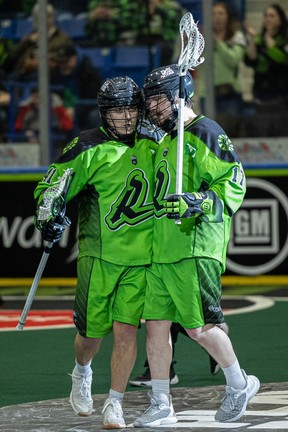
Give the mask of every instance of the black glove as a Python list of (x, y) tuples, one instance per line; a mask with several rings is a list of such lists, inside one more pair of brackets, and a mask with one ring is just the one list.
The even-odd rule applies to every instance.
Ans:
[(59, 242), (64, 232), (66, 227), (71, 225), (71, 221), (66, 215), (63, 219), (59, 220), (59, 218), (52, 219), (43, 222), (39, 221), (36, 222), (36, 226), (41, 232), (42, 236), (45, 241), (52, 242), (54, 243)]
[(168, 219), (174, 219), (195, 217), (204, 214), (208, 214), (212, 212), (213, 206), (213, 199), (209, 196), (207, 192), (193, 192), (195, 193), (172, 194), (167, 196), (166, 202), (164, 204), (164, 210), (167, 215)]

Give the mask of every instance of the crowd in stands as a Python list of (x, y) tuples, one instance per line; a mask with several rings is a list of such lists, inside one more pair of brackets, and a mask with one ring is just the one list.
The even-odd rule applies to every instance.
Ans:
[[(100, 121), (95, 99), (106, 72), (84, 52), (86, 48), (98, 48), (108, 53), (116, 47), (148, 47), (150, 53), (155, 47), (159, 47), (159, 62), (158, 66), (177, 62), (180, 53), (179, 32), (179, 22), (186, 10), (187, 2), (171, 0), (89, 0), (78, 2), (66, 0), (50, 0), (47, 5), (48, 61), (51, 90), (51, 128), (56, 133), (63, 133), (64, 142), (76, 131), (96, 126)], [(212, 29), (214, 44), (213, 60), (214, 64), (215, 118), (231, 137), (256, 136), (288, 136), (288, 28), (286, 12), (277, 4), (271, 4), (263, 10), (263, 21), (260, 31), (256, 31), (243, 17), (236, 1), (214, 1), (212, 13)], [(37, 142), (39, 123), (39, 96), (37, 86), (39, 59), (39, 6), (36, 0), (0, 0), (0, 20), (21, 18), (31, 22), (31, 29), (18, 40), (6, 38), (0, 31), (0, 142), (12, 140), (9, 131), (13, 130), (13, 139), (19, 134), (22, 140)], [(195, 81), (195, 94), (199, 100), (199, 110), (205, 114), (205, 74), (206, 62), (193, 72)], [(83, 35), (78, 39), (61, 27), (61, 20), (66, 18), (84, 20)], [(253, 72), (253, 86), (250, 101), (243, 100), (243, 65)], [(33, 83), (32, 87), (24, 84)]]

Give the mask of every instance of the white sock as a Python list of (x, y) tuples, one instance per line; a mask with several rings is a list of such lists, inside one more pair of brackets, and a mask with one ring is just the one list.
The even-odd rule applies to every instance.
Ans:
[(225, 376), (227, 385), (235, 389), (243, 389), (246, 385), (246, 381), (240, 368), (240, 366), (238, 360), (236, 360), (231, 366), (226, 368), (222, 368), (223, 372)]
[(112, 398), (116, 399), (120, 401), (121, 404), (122, 402), (124, 397), (124, 393), (122, 393), (115, 391), (111, 389), (109, 391), (109, 397)]
[(152, 388), (152, 392), (154, 397), (158, 400), (160, 400), (160, 396), (161, 394), (165, 394), (167, 397), (169, 402), (169, 398), (170, 390), (169, 392), (170, 383), (170, 379), (164, 380), (157, 379), (153, 379), (151, 380)]
[(91, 361), (86, 365), (84, 365), (84, 366), (77, 363), (77, 360), (76, 362), (76, 366), (77, 370), (79, 373), (80, 374), (85, 376), (90, 374), (92, 372), (91, 365)]

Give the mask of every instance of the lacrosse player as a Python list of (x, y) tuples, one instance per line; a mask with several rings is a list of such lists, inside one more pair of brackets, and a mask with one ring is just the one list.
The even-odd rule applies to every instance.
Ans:
[[(153, 167), (151, 142), (137, 132), (143, 111), (143, 99), (141, 91), (130, 77), (117, 77), (106, 80), (102, 85), (98, 94), (98, 103), (103, 126), (82, 132), (65, 148), (63, 154), (49, 168), (47, 173), (35, 190), (35, 197), (38, 201), (38, 210), (41, 206), (45, 190), (55, 184), (65, 170), (72, 169), (74, 173), (66, 198), (67, 202), (77, 196), (79, 203), (79, 251), (77, 267), (78, 278), (74, 308), (74, 321), (78, 331), (75, 341), (75, 354), (76, 364), (72, 372), (72, 390), (70, 396), (70, 403), (75, 413), (81, 416), (90, 416), (93, 411), (93, 402), (91, 394), (92, 374), (91, 361), (98, 352), (103, 338), (113, 330), (114, 336), (114, 344), (111, 362), (111, 388), (103, 410), (103, 429), (126, 428), (122, 410), (122, 402), (127, 383), (136, 358), (136, 333), (143, 309), (146, 284), (146, 265), (151, 262), (153, 214)], [(46, 241), (59, 241), (65, 227), (57, 219), (56, 215), (43, 223), (36, 223)]]
[[(245, 177), (241, 164), (230, 140), (218, 124), (202, 115), (196, 115), (193, 110), (191, 101), (194, 91), (193, 79), (188, 71), (184, 78), (184, 146), (182, 187), (185, 193), (175, 194), (177, 149), (179, 85), (179, 71), (177, 65), (169, 65), (154, 70), (146, 76), (143, 88), (147, 115), (150, 121), (168, 133), (160, 143), (155, 160), (155, 193), (154, 200), (156, 217), (153, 236), (153, 262), (147, 273), (147, 289), (143, 317), (146, 321), (147, 333), (147, 353), (152, 379), (151, 405), (144, 414), (134, 421), (134, 427), (153, 427), (177, 422), (169, 390), (169, 370), (171, 362), (171, 347), (169, 343), (169, 329), (173, 321), (181, 324), (192, 339), (196, 341), (217, 361), (224, 373), (227, 384), (224, 399), (214, 418), (220, 422), (232, 422), (243, 416), (249, 401), (258, 391), (260, 386), (258, 378), (247, 374), (240, 367), (228, 335), (219, 328), (224, 321), (221, 306), (221, 275), (225, 268), (226, 253), (230, 232), (231, 218), (241, 205), (245, 192)], [(180, 224), (174, 221), (180, 220)]]

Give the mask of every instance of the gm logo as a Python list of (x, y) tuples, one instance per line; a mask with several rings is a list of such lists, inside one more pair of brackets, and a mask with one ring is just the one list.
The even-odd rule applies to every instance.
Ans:
[(288, 256), (288, 200), (286, 195), (275, 185), (265, 180), (254, 178), (252, 179), (247, 179), (247, 190), (246, 197), (241, 207), (232, 219), (231, 234), (231, 238), (228, 246), (227, 269), (239, 274), (250, 275), (257, 275), (269, 272), (281, 264)]

